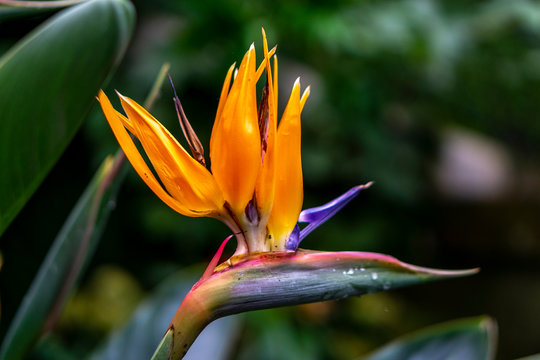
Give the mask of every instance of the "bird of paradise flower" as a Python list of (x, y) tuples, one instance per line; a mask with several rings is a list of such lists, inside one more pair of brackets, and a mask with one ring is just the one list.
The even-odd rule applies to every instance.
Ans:
[[(113, 131), (129, 160), (140, 176), (162, 201), (181, 214), (188, 216), (207, 216), (217, 218), (229, 226), (236, 236), (238, 244), (235, 255), (274, 251), (296, 250), (300, 241), (311, 231), (334, 214), (364, 188), (370, 185), (358, 186), (332, 202), (322, 207), (301, 211), (303, 199), (303, 186), (300, 139), (301, 135), (301, 113), (311, 90), (308, 86), (300, 97), (301, 88), (299, 79), (294, 83), (290, 97), (278, 126), (277, 118), (278, 88), (277, 76), (278, 68), (274, 48), (269, 51), (264, 31), (264, 61), (256, 68), (255, 50), (252, 44), (235, 73), (235, 64), (229, 68), (223, 87), (210, 142), (211, 169), (207, 168), (202, 145), (189, 123), (178, 98), (175, 93), (175, 104), (182, 129), (191, 150), (192, 156), (181, 145), (158, 121), (141, 106), (131, 99), (118, 94), (127, 117), (114, 110), (106, 95), (101, 90), (99, 97), (102, 108)], [(141, 156), (126, 129), (139, 139), (165, 189), (160, 184)], [(265, 70), (267, 77), (259, 107), (256, 102), (256, 85)], [(298, 221), (311, 223), (302, 232), (297, 225)], [(273, 72), (270, 64), (273, 55)], [(231, 87), (233, 72), (235, 76)]]
[[(217, 266), (228, 238), (222, 244), (203, 275), (184, 299), (170, 325), (156, 354), (163, 350), (166, 358), (175, 359), (183, 357), (196, 337), (208, 323), (219, 317), (251, 310), (340, 298), (388, 289), (441, 278), (468, 275), (475, 271), (448, 271), (429, 269), (406, 264), (386, 255), (362, 252), (317, 252), (298, 249), (299, 243), (312, 231), (330, 218), (371, 183), (354, 187), (341, 196), (322, 206), (301, 211), (303, 199), (303, 183), (301, 157), (301, 114), (311, 91), (308, 86), (301, 95), (300, 79), (295, 81), (286, 107), (278, 125), (278, 67), (275, 47), (269, 50), (263, 29), (264, 60), (257, 67), (255, 49), (252, 43), (237, 70), (234, 63), (229, 69), (223, 85), (210, 141), (210, 170), (206, 165), (204, 149), (188, 120), (175, 92), (174, 102), (181, 126), (191, 152), (191, 156), (160, 122), (134, 100), (117, 93), (127, 117), (115, 110), (104, 92), (100, 91), (98, 98), (104, 113), (127, 158), (142, 179), (162, 201), (180, 214), (193, 217), (206, 216), (219, 219), (229, 226), (238, 241), (236, 251), (228, 261)], [(160, 181), (156, 177), (139, 152), (129, 133), (140, 141)], [(266, 80), (258, 107), (256, 85), (265, 72)], [(301, 229), (297, 223), (308, 224)]]

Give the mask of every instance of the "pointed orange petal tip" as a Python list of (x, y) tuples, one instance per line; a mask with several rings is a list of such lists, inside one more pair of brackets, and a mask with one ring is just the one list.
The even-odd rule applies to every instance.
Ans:
[(308, 86), (305, 90), (301, 97), (300, 102), (300, 111), (302, 111), (307, 100), (310, 94), (310, 86)]
[[(104, 102), (110, 104), (110, 102), (108, 98), (102, 89), (101, 88), (99, 92), (97, 98), (99, 103), (100, 103), (108, 121), (109, 121), (110, 124), (111, 119), (117, 117), (121, 122), (128, 130), (131, 133), (135, 135), (136, 132), (131, 121), (122, 114), (117, 111), (113, 108), (111, 103), (110, 107), (104, 106)], [(105, 112), (105, 108), (110, 109), (108, 110), (113, 111), (116, 115), (114, 116), (113, 114), (110, 118)], [(116, 90), (115, 91), (118, 93)]]
[(237, 74), (213, 128), (210, 144), (210, 153), (212, 173), (223, 193), (225, 199), (232, 208), (235, 214), (242, 216), (248, 202), (252, 199), (261, 162), (261, 144), (257, 113), (255, 66), (255, 51), (254, 44), (251, 44), (238, 69)]
[[(204, 166), (188, 154), (185, 150), (163, 125), (158, 121), (143, 107), (131, 99), (117, 92), (123, 107), (129, 119), (133, 125), (134, 133), (141, 143), (162, 183), (170, 196), (184, 208), (179, 211), (178, 206), (174, 209), (185, 215), (192, 216), (202, 216), (215, 215), (220, 211), (223, 204), (223, 198), (219, 189), (212, 176)], [(122, 146), (124, 150), (127, 148)]]
[[(218, 124), (221, 117), (222, 111), (229, 93), (232, 74), (235, 69), (236, 62), (230, 66), (230, 67), (227, 72), (222, 88), (219, 101), (213, 128), (215, 128)], [(212, 140), (209, 142), (212, 143)]]
[(162, 187), (153, 174), (140, 154), (133, 141), (126, 130), (118, 113), (113, 107), (105, 93), (101, 91), (99, 94), (100, 100), (100, 104), (112, 130), (126, 156), (136, 171), (139, 175), (156, 195), (164, 202), (177, 212), (187, 216), (204, 216), (209, 213), (196, 213), (186, 207), (168, 194)]

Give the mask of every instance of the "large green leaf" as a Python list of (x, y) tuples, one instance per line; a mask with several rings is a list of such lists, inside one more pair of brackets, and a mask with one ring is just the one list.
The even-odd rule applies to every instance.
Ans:
[(51, 12), (58, 9), (53, 9), (45, 8), (47, 9), (24, 8), (18, 8), (3, 6), (0, 5), (0, 25), (9, 20), (13, 21), (14, 20), (21, 18), (38, 15), (39, 14)]
[[(188, 271), (182, 271), (162, 283), (155, 293), (139, 306), (129, 323), (111, 336), (103, 347), (89, 359), (94, 360), (114, 360), (119, 359), (142, 360), (149, 360), (152, 354), (179, 305), (196, 279), (193, 273)], [(234, 339), (239, 329), (239, 317), (229, 317), (215, 322), (206, 328), (194, 344), (190, 352), (190, 359), (202, 359), (223, 360), (227, 359), (230, 348), (234, 343)], [(163, 337), (163, 347), (171, 346), (172, 337)], [(163, 359), (168, 359), (168, 355), (164, 355)]]
[(93, 252), (110, 211), (110, 204), (114, 199), (120, 182), (123, 177), (118, 175), (124, 162), (123, 154), (119, 153), (116, 157), (107, 159), (88, 186), (76, 205), (54, 242), (28, 291), (11, 324), (0, 349), (0, 360), (7, 360), (20, 359), (41, 333), (47, 331), (54, 323), (69, 293), (86, 261)]
[(441, 360), (448, 359), (471, 360), (489, 360), (494, 358), (497, 339), (496, 323), (488, 317), (479, 317), (477, 318), (465, 319), (433, 326), (414, 333), (392, 342), (363, 360), (402, 360), (406, 359), (425, 360)]
[(50, 13), (66, 7), (78, 4), (86, 0), (68, 0), (46, 1), (22, 1), (0, 0), (0, 25), (6, 21), (27, 17)]
[(540, 360), (540, 354), (534, 354), (536, 355), (532, 355), (525, 357), (517, 359), (515, 360)]
[(92, 0), (67, 9), (59, 13), (40, 26), (18, 43), (0, 59), (0, 166), (2, 173), (0, 180), (0, 235), (37, 188), (64, 150), (94, 103), (95, 95), (124, 53), (131, 35), (134, 21), (134, 9), (127, 0)]
[[(47, 256), (23, 301), (10, 327), (0, 350), (0, 360), (20, 358), (31, 344), (41, 332), (46, 332), (55, 322), (76, 280), (93, 253), (109, 215), (128, 166), (123, 150), (119, 149), (114, 157), (107, 158), (90, 183), (75, 206), (55, 240)], [(162, 67), (150, 92), (145, 102), (146, 108), (151, 108), (154, 102), (159, 95), (159, 91), (169, 69), (169, 64), (165, 63)]]

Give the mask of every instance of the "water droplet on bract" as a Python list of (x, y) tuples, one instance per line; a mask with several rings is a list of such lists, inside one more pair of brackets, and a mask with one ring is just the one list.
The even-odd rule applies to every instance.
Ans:
[(371, 273), (371, 276), (372, 280), (377, 280), (378, 278), (378, 274), (376, 273)]
[(364, 272), (366, 269), (362, 267), (358, 270), (362, 271), (360, 272)]
[(353, 268), (349, 268), (347, 271), (343, 271), (343, 275), (353, 275), (355, 270)]

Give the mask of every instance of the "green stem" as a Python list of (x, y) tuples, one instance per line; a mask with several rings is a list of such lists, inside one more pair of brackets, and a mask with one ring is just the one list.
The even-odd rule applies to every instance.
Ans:
[(169, 353), (170, 359), (179, 359), (183, 358), (192, 344), (205, 327), (213, 320), (210, 313), (206, 307), (204, 298), (197, 293), (196, 289), (192, 289), (184, 299), (173, 319), (169, 328), (173, 335), (172, 349)]
[(218, 317), (213, 309), (218, 308), (217, 304), (222, 303), (224, 299), (222, 291), (212, 291), (216, 288), (209, 289), (202, 285), (206, 282), (201, 280), (193, 286), (193, 287), (183, 300), (177, 311), (162, 340), (152, 356), (152, 360), (162, 360), (160, 359), (175, 360), (182, 359), (186, 354), (193, 343), (206, 326)]
[(156, 100), (160, 94), (160, 90), (168, 72), (170, 68), (170, 63), (167, 62), (163, 64), (153, 85), (152, 88), (143, 105), (148, 111), (152, 108)]

